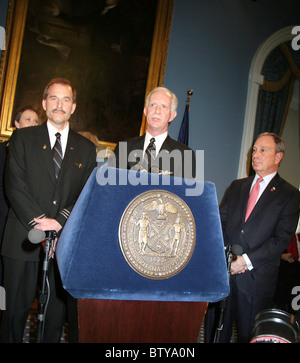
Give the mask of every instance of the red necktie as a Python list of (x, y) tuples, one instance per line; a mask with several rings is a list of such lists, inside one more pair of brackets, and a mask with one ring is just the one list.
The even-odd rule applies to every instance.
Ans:
[(256, 202), (260, 189), (260, 182), (263, 181), (263, 178), (258, 178), (250, 193), (248, 201), (246, 213), (245, 220), (246, 222), (247, 220), (255, 206)]

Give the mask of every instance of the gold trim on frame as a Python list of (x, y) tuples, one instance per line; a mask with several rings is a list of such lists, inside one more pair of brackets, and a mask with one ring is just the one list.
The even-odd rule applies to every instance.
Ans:
[[(147, 84), (145, 95), (147, 95), (154, 88), (159, 86), (163, 86), (166, 66), (169, 41), (170, 34), (172, 22), (173, 9), (174, 5), (174, 0), (158, 0), (158, 6), (152, 46), (150, 62), (148, 75)], [(143, 135), (146, 131), (147, 127), (147, 123), (145, 115), (143, 115), (142, 122), (140, 130), (140, 135)]]
[[(1, 52), (0, 73), (0, 140), (6, 140), (11, 136), (13, 129), (11, 126), (11, 121), (15, 96), (23, 39), (29, 0), (9, 0), (6, 27), (6, 50)], [(169, 38), (172, 20), (173, 6), (174, 0), (158, 0), (158, 5), (149, 67), (146, 90), (146, 96), (151, 90), (157, 86), (163, 85), (167, 56)], [(140, 134), (143, 134), (146, 130), (146, 121), (143, 116), (141, 123)], [(101, 141), (102, 146), (107, 145), (108, 149), (112, 149), (114, 145), (112, 142)]]
[(1, 52), (1, 58), (3, 53), (3, 61), (1, 60), (1, 72), (0, 76), (1, 82), (1, 124), (0, 137), (4, 139), (9, 138), (13, 130), (11, 126), (11, 121), (14, 101), (16, 86), (21, 54), (23, 38), (26, 20), (26, 16), (28, 7), (28, 0), (17, 0), (15, 1), (11, 0), (9, 3), (9, 7), (7, 19), (7, 27), (6, 50)]

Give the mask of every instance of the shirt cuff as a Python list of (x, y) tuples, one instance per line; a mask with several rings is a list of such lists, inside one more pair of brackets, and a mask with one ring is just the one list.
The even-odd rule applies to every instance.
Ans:
[(244, 257), (244, 258), (246, 262), (248, 270), (250, 271), (254, 268), (247, 254), (245, 253), (241, 255)]

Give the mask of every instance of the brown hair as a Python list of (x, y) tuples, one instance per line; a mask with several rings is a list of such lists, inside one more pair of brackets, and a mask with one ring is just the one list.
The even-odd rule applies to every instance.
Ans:
[(70, 81), (64, 78), (55, 78), (51, 80), (46, 86), (43, 93), (43, 99), (45, 100), (47, 97), (49, 93), (49, 88), (54, 84), (60, 84), (70, 86), (72, 90), (73, 96), (73, 100), (74, 104), (76, 102), (77, 92), (75, 88), (73, 86)]
[(39, 112), (34, 108), (30, 106), (26, 106), (22, 108), (17, 110), (14, 117), (13, 118), (11, 122), (11, 127), (15, 127), (14, 122), (17, 121), (19, 122), (23, 113), (24, 112), (28, 110), (32, 111), (36, 113), (39, 119)]

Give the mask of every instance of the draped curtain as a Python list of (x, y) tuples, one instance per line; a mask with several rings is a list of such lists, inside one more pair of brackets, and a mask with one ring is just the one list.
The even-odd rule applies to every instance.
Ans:
[[(282, 134), (293, 94), (295, 79), (300, 80), (300, 52), (294, 51), (291, 47), (290, 41), (281, 44), (270, 53), (265, 62), (261, 73), (264, 77), (264, 81), (259, 90), (258, 100), (254, 132), (254, 141), (261, 132), (272, 132), (281, 136)], [(299, 130), (300, 128), (300, 120), (299, 122)], [(250, 170), (251, 175), (253, 170)]]
[(264, 81), (260, 88), (258, 98), (257, 109), (254, 133), (254, 140), (262, 132), (273, 132), (281, 136), (283, 130), (293, 93), (295, 78), (300, 79), (300, 57), (299, 52), (293, 50), (289, 42), (283, 43), (277, 47), (270, 53), (265, 62), (262, 70), (262, 74), (264, 77)]

